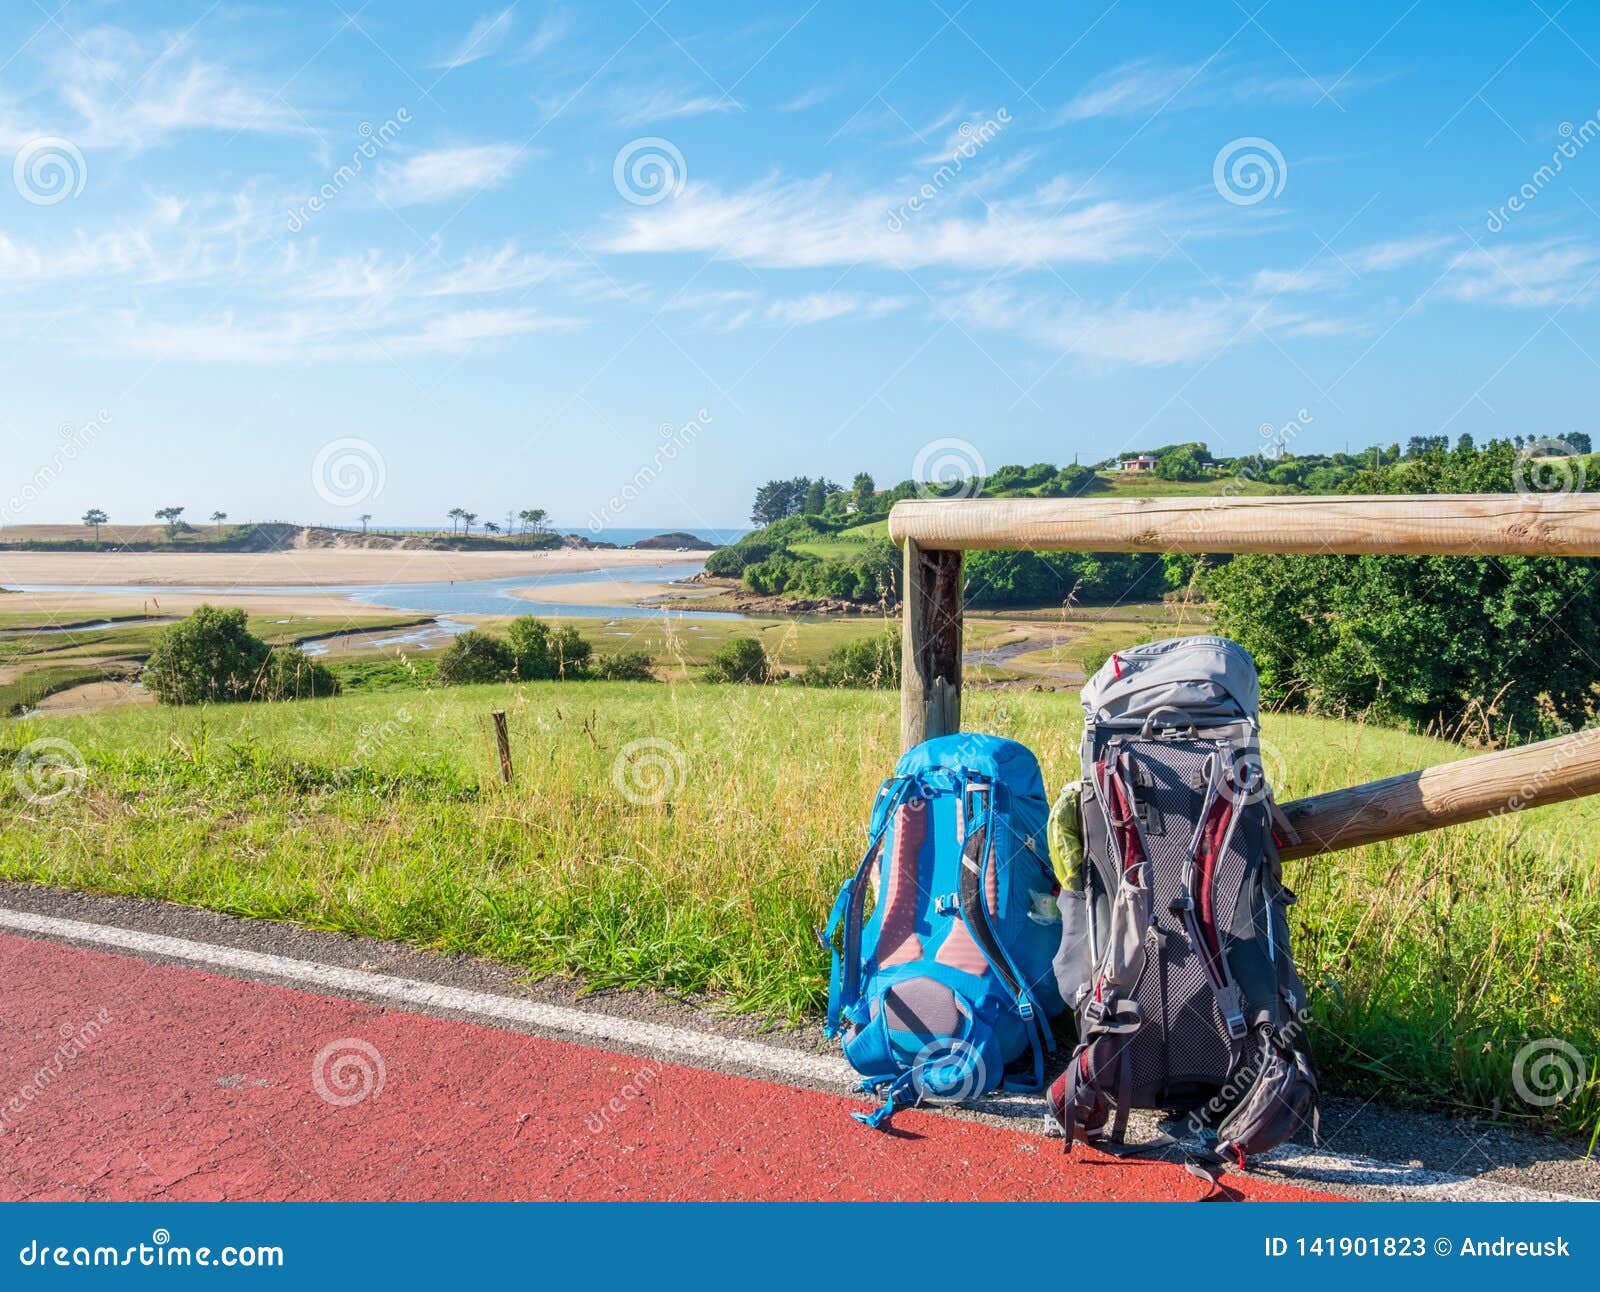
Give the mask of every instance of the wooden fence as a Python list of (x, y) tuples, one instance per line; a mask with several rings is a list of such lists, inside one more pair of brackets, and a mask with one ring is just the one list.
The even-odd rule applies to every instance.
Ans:
[[(1553, 494), (1216, 497), (1154, 497), (1134, 499), (954, 499), (901, 501), (889, 514), (889, 536), (904, 548), (901, 730), (903, 747), (960, 730), (963, 618), (963, 553), (968, 550), (1052, 550), (1134, 552), (1570, 556), (1600, 556), (1600, 494)], [(1304, 842), (1286, 855), (1312, 855), (1600, 791), (1600, 731), (1588, 730), (1507, 752), (1483, 756), (1285, 805)]]

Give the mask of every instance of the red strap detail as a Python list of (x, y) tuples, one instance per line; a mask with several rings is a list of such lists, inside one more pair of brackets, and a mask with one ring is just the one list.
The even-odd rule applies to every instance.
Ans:
[[(1134, 805), (1125, 795), (1115, 775), (1105, 777), (1112, 799), (1112, 824), (1121, 839), (1124, 874), (1145, 860), (1138, 834), (1132, 823)], [(1118, 819), (1127, 823), (1121, 826), (1114, 824)]]
[(1119, 680), (1122, 676), (1122, 669), (1119, 655), (1113, 652), (1111, 659), (1114, 669), (1114, 676)]
[(1198, 892), (1196, 896), (1200, 926), (1213, 962), (1218, 963), (1221, 957), (1220, 941), (1217, 934), (1213, 901), (1213, 883), (1221, 846), (1229, 828), (1236, 806), (1225, 796), (1219, 796), (1213, 804), (1204, 827), (1197, 867)]
[[(1145, 862), (1146, 858), (1138, 833), (1133, 824), (1133, 804), (1126, 797), (1116, 776), (1107, 773), (1104, 759), (1096, 764), (1097, 784), (1105, 786), (1111, 801), (1106, 804), (1108, 825), (1120, 842), (1125, 877), (1136, 867)], [(1095, 984), (1094, 1000), (1102, 1000), (1103, 974)], [(1118, 819), (1126, 823), (1118, 826)]]

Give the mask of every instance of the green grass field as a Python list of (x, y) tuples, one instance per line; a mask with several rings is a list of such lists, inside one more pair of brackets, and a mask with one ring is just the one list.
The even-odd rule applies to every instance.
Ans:
[[(869, 797), (898, 754), (895, 695), (782, 687), (569, 683), (347, 695), (333, 700), (186, 710), (138, 709), (8, 724), (0, 738), (5, 762), (42, 736), (68, 739), (88, 767), (83, 787), (47, 803), (24, 798), (16, 777), (0, 777), (0, 877), (161, 899), (493, 957), (539, 974), (575, 972), (597, 987), (647, 986), (785, 1020), (816, 1017), (825, 996), (826, 959), (814, 938), (839, 882), (855, 866)], [(1316, 1045), (1328, 1087), (1356, 1097), (1461, 1109), (1510, 1121), (1538, 1114), (1512, 1094), (1513, 1057), (1529, 1039), (1560, 1037), (1591, 1058), (1600, 1050), (1600, 810), (1591, 802), (1288, 866), (1299, 962), (1316, 1004)], [(1268, 761), (1285, 799), (1460, 756), (1458, 748), (1388, 730), (1283, 716), (1266, 723)], [(1074, 774), (1079, 711), (1071, 694), (972, 692), (965, 701), (968, 726), (1020, 738), (1039, 753), (1052, 789)], [(488, 712), (508, 710), (519, 779), (510, 789), (497, 783)], [(1600, 1080), (1545, 1115), (1547, 1121), (1586, 1134), (1600, 1115)]]
[[(868, 615), (731, 619), (671, 619), (655, 616), (606, 620), (593, 617), (544, 617), (553, 624), (575, 627), (600, 655), (625, 650), (643, 650), (666, 672), (684, 677), (687, 669), (702, 665), (717, 646), (734, 637), (757, 637), (771, 660), (783, 667), (798, 668), (824, 659), (834, 647), (859, 637), (881, 632), (898, 625), (898, 619)], [(490, 623), (489, 631), (500, 631), (502, 626)]]
[(1160, 496), (1212, 496), (1223, 493), (1233, 496), (1266, 495), (1279, 495), (1289, 492), (1285, 488), (1264, 482), (1227, 479), (1210, 479), (1188, 482), (1165, 480), (1150, 472), (1130, 472), (1108, 471), (1098, 473), (1101, 480), (1109, 487), (1109, 491), (1086, 495), (1090, 498)]

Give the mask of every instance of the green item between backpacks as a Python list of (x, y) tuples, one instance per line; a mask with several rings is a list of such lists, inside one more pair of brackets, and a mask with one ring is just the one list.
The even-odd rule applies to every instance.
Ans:
[(1080, 892), (1084, 885), (1084, 853), (1079, 805), (1082, 783), (1074, 781), (1064, 787), (1051, 810), (1048, 820), (1048, 842), (1053, 871), (1064, 892)]

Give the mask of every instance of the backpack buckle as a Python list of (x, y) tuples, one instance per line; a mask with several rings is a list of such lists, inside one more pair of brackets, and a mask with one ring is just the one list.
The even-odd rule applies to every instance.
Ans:
[(959, 895), (954, 893), (937, 896), (934, 902), (935, 912), (940, 915), (951, 916), (957, 913), (959, 909)]

